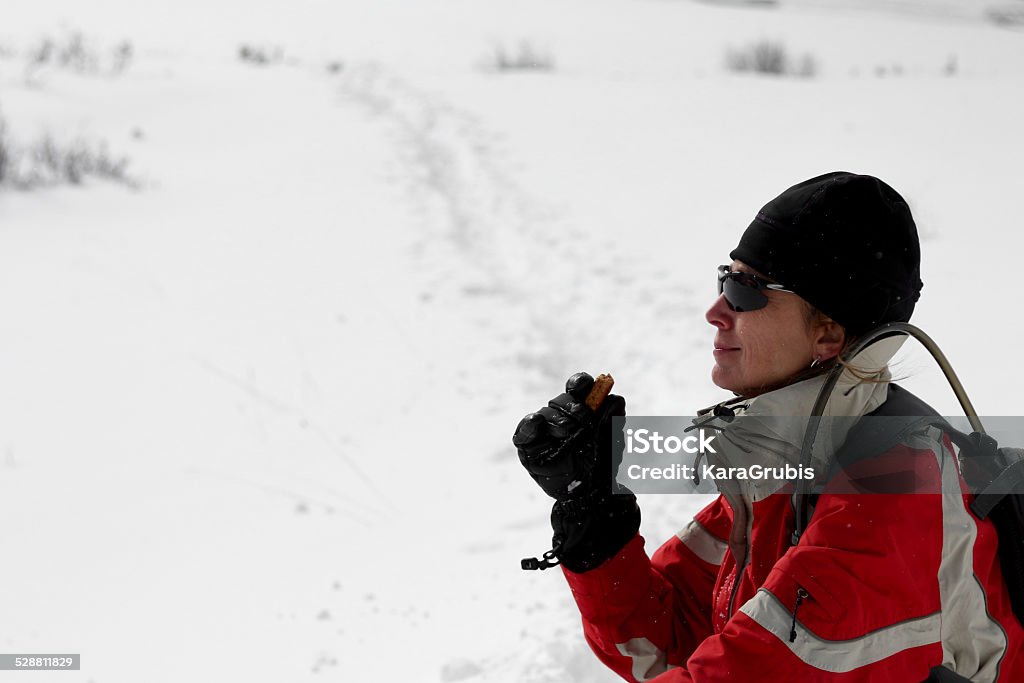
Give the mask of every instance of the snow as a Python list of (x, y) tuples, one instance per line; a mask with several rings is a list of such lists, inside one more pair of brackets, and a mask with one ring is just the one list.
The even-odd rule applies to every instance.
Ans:
[[(711, 330), (701, 316), (713, 296), (712, 275), (756, 209), (790, 183), (836, 168), (879, 174), (909, 198), (922, 232), (926, 286), (915, 319), (949, 354), (981, 414), (1021, 414), (1015, 340), (1024, 332), (1015, 297), (1024, 69), (1024, 35), (984, 20), (989, 2), (782, 1), (775, 9), (664, 0), (269, 2), (8, 1), (0, 36), (0, 109), (11, 137), (27, 142), (41, 133), (106, 140), (144, 184), (138, 191), (92, 179), (85, 186), (0, 194), (0, 517), (7, 554), (0, 576), (0, 652), (81, 652), (82, 672), (36, 673), (38, 681), (231, 680), (612, 681), (582, 640), (575, 608), (558, 572), (521, 573), (517, 560), (548, 549), (548, 502), (520, 468), (508, 439), (519, 417), (547, 400), (576, 370), (612, 371), (632, 414), (684, 414), (724, 398), (709, 381)], [(130, 39), (136, 58), (118, 77), (45, 68), (26, 79), (24, 51), (41, 39), (79, 30), (99, 48)], [(760, 77), (725, 71), (725, 52), (766, 37), (815, 58), (819, 73), (812, 79)], [(650, 496), (641, 500), (649, 550), (688, 521), (701, 499)], [(949, 415), (958, 409), (936, 368), (917, 350), (900, 362), (911, 387)], [(553, 55), (552, 70), (501, 74), (483, 67), (497, 44), (515, 48), (523, 39)], [(237, 59), (242, 43), (280, 50), (283, 60), (260, 67)]]

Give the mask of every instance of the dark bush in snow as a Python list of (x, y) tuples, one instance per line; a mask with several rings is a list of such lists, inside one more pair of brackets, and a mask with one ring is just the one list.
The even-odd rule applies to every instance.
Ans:
[(550, 51), (528, 40), (521, 40), (514, 48), (510, 48), (503, 44), (494, 44), (490, 58), (485, 62), (485, 66), (491, 70), (502, 72), (521, 71), (552, 71), (555, 67), (555, 60)]
[(242, 61), (253, 65), (262, 66), (279, 63), (283, 61), (284, 57), (283, 49), (278, 46), (263, 46), (248, 44), (241, 44), (238, 50), (238, 58)]
[(1005, 27), (1019, 27), (1024, 26), (1024, 8), (1019, 5), (1008, 5), (989, 7), (986, 11), (986, 15), (989, 20), (997, 25)]
[(31, 78), (41, 71), (50, 68), (88, 75), (118, 75), (129, 67), (134, 55), (134, 49), (132, 43), (126, 40), (109, 46), (98, 46), (81, 32), (73, 31), (55, 38), (46, 35), (24, 52), (26, 63), (26, 77)]
[(730, 48), (726, 55), (726, 67), (733, 71), (785, 76), (812, 77), (817, 73), (817, 63), (810, 54), (805, 53), (797, 60), (793, 59), (781, 43), (766, 40), (762, 40), (742, 48)]
[(105, 143), (92, 143), (82, 140), (66, 142), (59, 141), (50, 135), (45, 135), (29, 145), (19, 145), (10, 138), (5, 121), (0, 118), (0, 187), (27, 190), (64, 185), (80, 185), (90, 178), (107, 180), (137, 188), (140, 183), (127, 172), (128, 161), (127, 157), (115, 157), (110, 154)]

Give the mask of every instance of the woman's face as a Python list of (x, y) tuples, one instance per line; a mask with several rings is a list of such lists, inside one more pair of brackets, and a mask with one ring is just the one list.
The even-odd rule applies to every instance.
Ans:
[[(769, 303), (761, 309), (739, 313), (730, 309), (723, 294), (719, 296), (706, 314), (707, 321), (715, 327), (713, 381), (718, 386), (743, 396), (751, 397), (785, 384), (798, 373), (808, 368), (817, 356), (822, 362), (839, 354), (843, 339), (842, 327), (833, 322), (815, 322), (811, 320), (806, 302), (794, 293), (765, 290)], [(742, 262), (734, 261), (731, 265), (732, 270), (761, 275)]]

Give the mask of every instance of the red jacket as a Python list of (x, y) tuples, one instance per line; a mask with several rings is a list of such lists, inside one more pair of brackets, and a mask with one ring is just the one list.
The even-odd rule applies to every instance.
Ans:
[[(595, 569), (578, 575), (562, 568), (582, 614), (585, 637), (600, 659), (626, 680), (664, 683), (738, 681), (916, 682), (925, 680), (934, 666), (944, 665), (972, 681), (1024, 681), (1024, 630), (1012, 613), (998, 559), (996, 528), (969, 511), (970, 495), (961, 493), (884, 495), (825, 493), (819, 498), (811, 521), (796, 547), (788, 543), (795, 522), (790, 497), (781, 492), (752, 504), (748, 536), (732, 527), (733, 509), (721, 496), (649, 558), (639, 534), (619, 554)], [(955, 491), (959, 476), (954, 453), (940, 433), (931, 439), (899, 445), (880, 457), (893, 458)]]

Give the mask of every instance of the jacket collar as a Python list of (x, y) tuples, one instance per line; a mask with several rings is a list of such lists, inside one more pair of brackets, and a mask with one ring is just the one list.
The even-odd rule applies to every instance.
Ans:
[[(720, 430), (717, 453), (707, 455), (710, 464), (723, 467), (748, 467), (755, 464), (771, 467), (799, 466), (801, 447), (812, 409), (826, 379), (823, 374), (779, 388), (745, 401), (729, 401), (736, 419), (721, 417), (700, 420), (703, 427)], [(821, 424), (812, 449), (811, 465), (816, 473), (826, 472), (832, 456), (845, 441), (849, 431), (861, 416), (874, 410), (886, 400), (891, 376), (887, 364), (907, 338), (900, 336), (881, 340), (864, 349), (851, 363), (857, 368), (870, 371), (881, 369), (869, 382), (859, 377), (848, 369), (844, 370), (826, 405)], [(778, 491), (787, 482), (772, 479), (731, 481), (725, 483), (730, 492), (754, 502)]]

